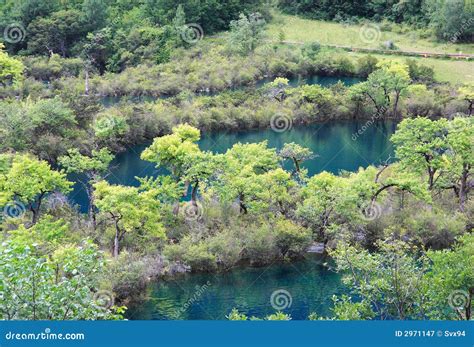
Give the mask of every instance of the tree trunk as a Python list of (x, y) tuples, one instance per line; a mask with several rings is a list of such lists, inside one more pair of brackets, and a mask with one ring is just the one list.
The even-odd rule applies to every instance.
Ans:
[(39, 212), (38, 209), (36, 209), (32, 207), (31, 210), (33, 214), (32, 221), (32, 225), (36, 224), (38, 220), (39, 216)]
[(115, 231), (116, 229), (114, 240), (113, 250), (113, 254), (114, 258), (117, 258), (119, 254), (120, 241), (121, 237), (120, 229), (118, 226), (118, 221), (115, 221)]
[(371, 207), (375, 203), (378, 196), (385, 190), (392, 187), (396, 186), (396, 184), (389, 184), (381, 187), (374, 193), (371, 199)]
[(300, 173), (300, 168), (298, 160), (295, 160), (297, 159), (293, 157), (293, 159), (292, 157), (295, 167), (296, 173)]
[(31, 210), (33, 214), (32, 221), (32, 225), (36, 224), (39, 218), (40, 210), (43, 198), (45, 194), (46, 193), (41, 193), (37, 201), (36, 207), (35, 208), (33, 202), (30, 206), (30, 210)]
[(467, 321), (471, 320), (471, 316), (472, 314), (471, 309), (472, 303), (472, 299), (474, 296), (474, 287), (471, 287), (469, 290), (469, 296), (468, 301), (466, 305), (466, 319)]
[(249, 213), (248, 212), (248, 210), (244, 202), (244, 198), (243, 195), (240, 195), (239, 197), (240, 213), (245, 214)]
[(400, 92), (396, 92), (394, 103), (393, 110), (394, 117), (397, 117), (398, 105), (400, 96)]
[(432, 190), (434, 186), (434, 176), (437, 170), (430, 167), (428, 168), (429, 182), (429, 190)]

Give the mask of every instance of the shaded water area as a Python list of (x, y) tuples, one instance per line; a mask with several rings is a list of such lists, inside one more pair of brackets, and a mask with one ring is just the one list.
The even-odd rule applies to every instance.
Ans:
[(292, 319), (300, 320), (307, 319), (309, 314), (313, 312), (320, 316), (331, 316), (332, 296), (348, 293), (348, 288), (341, 283), (341, 275), (330, 270), (324, 265), (324, 260), (319, 256), (309, 254), (304, 260), (288, 263), (279, 263), (264, 267), (255, 268), (249, 267), (240, 267), (225, 273), (215, 274), (209, 273), (187, 274), (177, 278), (166, 280), (159, 280), (153, 283), (148, 287), (146, 300), (140, 304), (130, 306), (127, 312), (127, 318), (134, 320), (166, 320), (173, 319), (196, 320), (224, 320), (234, 307), (249, 316), (255, 316), (260, 318), (273, 313), (278, 309), (291, 315)]
[[(270, 129), (236, 132), (229, 132), (223, 131), (203, 134), (199, 144), (201, 150), (223, 153), (237, 143), (251, 143), (267, 140), (269, 146), (280, 150), (285, 143), (293, 142), (309, 148), (318, 156), (304, 163), (303, 167), (307, 169), (310, 176), (325, 171), (337, 174), (342, 170), (355, 171), (360, 167), (366, 167), (372, 164), (379, 164), (393, 154), (393, 149), (389, 139), (396, 129), (396, 122), (388, 121), (380, 121), (366, 128), (366, 120), (355, 120), (353, 121), (333, 121), (302, 126), (295, 126), (290, 130), (279, 133)], [(150, 143), (129, 147), (125, 152), (120, 153), (113, 162), (107, 180), (114, 184), (137, 186), (138, 182), (135, 177), (155, 176), (166, 173), (162, 170), (157, 170), (154, 164), (140, 159), (140, 154)], [(70, 196), (71, 201), (79, 205), (82, 212), (86, 212), (88, 204), (87, 196), (79, 184), (75, 184), (74, 189)], [(283, 164), (289, 171), (293, 167), (289, 161)], [(354, 134), (365, 129), (361, 135), (354, 140)]]

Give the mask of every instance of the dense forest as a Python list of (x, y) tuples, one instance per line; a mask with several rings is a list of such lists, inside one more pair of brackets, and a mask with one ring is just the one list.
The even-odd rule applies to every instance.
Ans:
[[(440, 83), (432, 66), (419, 59), (365, 54), (359, 55), (315, 42), (287, 44), (284, 31), (271, 38), (266, 29), (280, 12), (352, 25), (369, 20), (379, 27), (401, 24), (413, 30), (423, 28), (427, 39), (443, 44), (474, 43), (474, 5), (467, 0), (357, 1), (128, 0), (7, 0), (0, 5), (0, 140), (0, 298), (0, 319), (124, 319), (129, 303), (142, 300), (149, 282), (179, 276), (184, 272), (227, 272), (239, 266), (258, 266), (301, 259), (313, 245), (320, 246), (330, 269), (342, 274), (350, 295), (334, 296), (330, 317), (313, 311), (307, 319), (414, 319), (471, 320), (474, 294), (473, 171), (474, 152), (474, 83)], [(274, 149), (266, 142), (236, 143), (224, 152), (205, 150), (200, 145), (201, 135), (221, 131), (241, 131), (271, 128), (276, 134), (312, 124), (358, 120), (365, 124), (351, 135), (354, 142), (363, 138), (365, 130), (389, 119), (398, 125), (390, 140), (395, 156), (353, 171), (309, 173), (306, 164), (318, 159), (318, 152), (292, 141)], [(135, 185), (111, 183), (111, 169), (118, 155), (134, 145), (147, 145), (138, 155), (156, 169), (154, 175), (142, 176), (138, 171)], [(262, 319), (287, 321), (292, 316), (282, 311), (260, 318), (235, 309), (224, 312), (230, 320)], [(312, 76), (354, 78), (358, 83), (326, 85), (292, 82)], [(79, 207), (71, 194), (78, 185), (87, 195), (87, 204)]]

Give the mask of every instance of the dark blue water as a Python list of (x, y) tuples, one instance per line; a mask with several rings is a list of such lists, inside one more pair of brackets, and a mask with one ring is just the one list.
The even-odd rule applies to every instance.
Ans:
[[(179, 319), (221, 320), (225, 319), (232, 309), (236, 308), (242, 313), (260, 318), (273, 313), (279, 308), (283, 312), (291, 315), (293, 319), (307, 319), (309, 314), (313, 312), (319, 316), (327, 317), (332, 315), (332, 296), (348, 293), (348, 288), (342, 284), (340, 274), (331, 271), (322, 264), (324, 260), (314, 255), (309, 255), (305, 260), (289, 263), (280, 263), (258, 268), (240, 267), (229, 272), (218, 274), (201, 273), (184, 275), (172, 280), (159, 280), (153, 283), (148, 287), (146, 300), (138, 305), (130, 306), (127, 313), (127, 318), (145, 320), (158, 319), (162, 320)], [(276, 301), (271, 301), (272, 293), (283, 290), (287, 292), (279, 296), (288, 300)]]
[[(294, 142), (310, 149), (319, 156), (303, 164), (310, 176), (323, 171), (327, 171), (337, 174), (342, 170), (354, 171), (361, 167), (366, 167), (372, 164), (377, 164), (386, 159), (394, 153), (389, 138), (396, 128), (396, 123), (391, 121), (379, 122), (367, 128), (363, 134), (354, 140), (352, 136), (364, 127), (366, 121), (333, 121), (325, 123), (308, 125), (303, 127), (297, 127), (282, 133), (277, 133), (270, 129), (240, 132), (228, 132), (222, 131), (209, 134), (204, 133), (199, 143), (201, 149), (212, 151), (216, 153), (223, 153), (237, 142), (249, 143), (267, 140), (269, 147), (281, 149), (285, 143)], [(138, 182), (135, 177), (155, 176), (161, 173), (156, 169), (154, 164), (140, 159), (140, 154), (150, 143), (131, 147), (123, 153), (118, 154), (111, 166), (110, 174), (107, 178), (111, 183), (136, 186)], [(71, 197), (75, 203), (80, 204), (82, 212), (87, 210), (87, 197), (81, 187), (76, 184)], [(290, 170), (292, 164), (288, 162), (284, 165)]]
[[(354, 140), (352, 136), (364, 127), (367, 121), (332, 121), (330, 122), (294, 127), (289, 131), (278, 133), (270, 129), (240, 132), (226, 132), (204, 133), (199, 143), (200, 149), (222, 154), (236, 143), (249, 143), (267, 140), (269, 147), (281, 149), (285, 143), (294, 142), (310, 149), (319, 156), (303, 164), (310, 176), (323, 171), (327, 171), (337, 174), (342, 170), (355, 171), (360, 167), (366, 167), (372, 164), (378, 164), (394, 154), (389, 138), (394, 132), (396, 128), (396, 123), (391, 121), (378, 122), (367, 128), (363, 134)], [(110, 183), (135, 186), (139, 183), (134, 177), (154, 176), (165, 173), (157, 170), (154, 164), (140, 159), (140, 154), (150, 143), (131, 147), (123, 153), (118, 154), (111, 166), (110, 174), (107, 178)], [(82, 212), (86, 212), (88, 203), (87, 196), (80, 185), (76, 184), (70, 197), (74, 203), (79, 204)], [(284, 164), (287, 169), (292, 169), (292, 164), (288, 162)]]

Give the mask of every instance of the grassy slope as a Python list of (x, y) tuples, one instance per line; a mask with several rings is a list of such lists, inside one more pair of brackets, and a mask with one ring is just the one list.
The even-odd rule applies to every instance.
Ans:
[[(277, 15), (274, 20), (269, 26), (268, 33), (271, 38), (277, 39), (280, 31), (284, 31), (286, 41), (309, 42), (315, 41), (326, 44), (349, 46), (368, 48), (380, 48), (380, 44), (384, 41), (390, 40), (394, 42), (400, 50), (444, 53), (460, 51), (464, 53), (474, 53), (474, 45), (470, 44), (456, 45), (449, 45), (449, 46), (424, 39), (415, 39), (414, 35), (406, 34), (401, 34), (390, 32), (382, 32), (378, 41), (370, 43), (363, 42), (359, 33), (361, 26), (347, 26), (339, 23), (309, 20), (287, 15)], [(455, 83), (472, 81), (474, 74), (474, 62), (433, 59), (431, 58), (416, 58), (425, 64), (434, 67), (436, 78), (440, 81)], [(399, 56), (376, 56), (378, 57), (403, 60), (407, 57)]]
[(323, 44), (335, 44), (368, 48), (381, 48), (379, 44), (389, 40), (393, 41), (400, 50), (440, 53), (445, 53), (449, 52), (454, 53), (461, 51), (464, 53), (474, 53), (474, 45), (470, 44), (463, 44), (449, 45), (424, 39), (418, 38), (415, 33), (409, 33), (403, 34), (392, 32), (386, 32), (382, 31), (378, 41), (368, 43), (363, 41), (360, 34), (362, 25), (348, 25), (332, 22), (328, 22), (304, 19), (294, 16), (278, 14), (268, 28), (272, 37), (278, 37), (279, 29), (283, 29), (287, 40), (292, 41), (300, 41), (304, 42), (313, 41), (317, 41)]
[[(425, 58), (417, 58), (401, 56), (370, 54), (380, 59), (387, 59), (404, 61), (407, 59), (414, 59), (424, 65), (433, 67), (435, 74), (435, 80), (442, 82), (448, 82), (453, 84), (471, 82), (474, 78), (474, 62), (444, 60)], [(362, 53), (350, 53), (351, 55), (358, 56), (363, 55)]]

